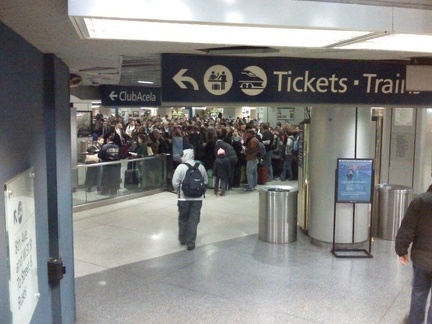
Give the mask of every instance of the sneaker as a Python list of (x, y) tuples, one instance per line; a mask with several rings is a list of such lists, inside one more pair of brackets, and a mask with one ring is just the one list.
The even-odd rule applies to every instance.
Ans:
[(250, 192), (254, 190), (255, 189), (245, 188), (242, 190)]
[(190, 251), (195, 249), (195, 245), (190, 245), (192, 246), (187, 246), (187, 250), (189, 250)]

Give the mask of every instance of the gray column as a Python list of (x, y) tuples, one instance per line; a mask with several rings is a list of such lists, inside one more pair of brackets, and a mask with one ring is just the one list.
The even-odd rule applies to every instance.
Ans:
[[(329, 243), (333, 241), (334, 205), (335, 181), (335, 172), (338, 158), (373, 158), (375, 131), (374, 124), (370, 117), (370, 108), (340, 107), (313, 107), (310, 129), (309, 173), (310, 179), (309, 185), (310, 191), (310, 213), (309, 234), (312, 240)], [(336, 243), (356, 243), (366, 241), (369, 233), (368, 228), (370, 216), (370, 204), (364, 204), (340, 204), (336, 204), (336, 214), (337, 218), (336, 229)], [(353, 221), (353, 208), (355, 208), (355, 229), (354, 240), (352, 235)]]

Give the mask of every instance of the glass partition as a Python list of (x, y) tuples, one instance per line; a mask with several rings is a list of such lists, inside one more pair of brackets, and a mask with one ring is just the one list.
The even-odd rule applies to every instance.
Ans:
[(144, 158), (128, 159), (112, 162), (108, 162), (89, 164), (79, 164), (71, 171), (74, 178), (73, 203), (73, 207), (94, 203), (101, 201), (105, 201), (137, 194), (145, 194), (155, 190), (167, 190), (167, 166), (170, 155), (163, 154)]

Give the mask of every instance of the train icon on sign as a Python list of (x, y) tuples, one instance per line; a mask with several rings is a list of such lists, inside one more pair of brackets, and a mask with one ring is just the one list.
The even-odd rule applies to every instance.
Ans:
[(263, 89), (264, 80), (252, 72), (248, 70), (244, 70), (244, 71), (240, 73), (242, 74), (245, 79), (246, 80), (241, 80), (239, 81), (241, 90), (242, 89)]
[(240, 89), (247, 95), (254, 96), (260, 94), (265, 88), (267, 84), (267, 77), (264, 71), (260, 67), (254, 66), (249, 66), (242, 70), (241, 75), (239, 82)]

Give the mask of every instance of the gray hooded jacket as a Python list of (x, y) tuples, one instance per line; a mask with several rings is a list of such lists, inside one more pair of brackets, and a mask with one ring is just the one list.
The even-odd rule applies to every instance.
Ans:
[[(181, 188), (181, 183), (185, 176), (188, 169), (187, 165), (184, 164), (187, 163), (193, 167), (196, 163), (194, 159), (194, 149), (184, 149), (183, 152), (183, 163), (177, 166), (172, 179), (172, 184), (174, 189), (177, 194), (180, 190), (180, 195), (179, 200), (202, 200), (204, 197), (186, 197), (183, 192)], [(206, 186), (208, 182), (207, 174), (205, 168), (202, 164), (199, 164), (199, 170), (203, 176)]]

